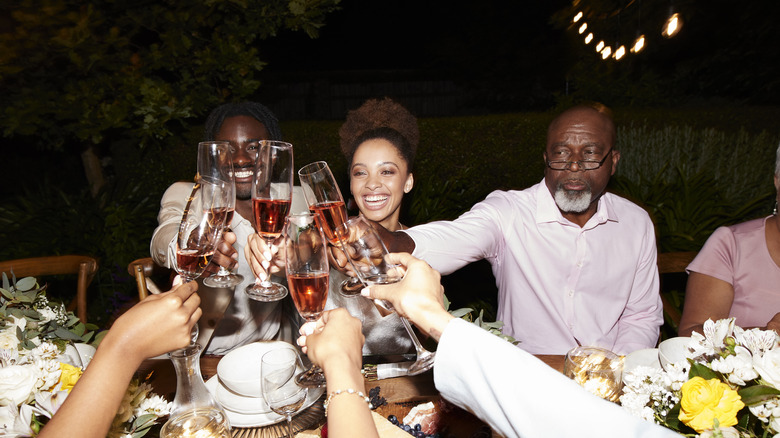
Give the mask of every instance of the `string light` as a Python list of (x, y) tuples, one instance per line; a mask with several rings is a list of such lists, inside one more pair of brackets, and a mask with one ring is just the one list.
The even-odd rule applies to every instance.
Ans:
[(633, 53), (637, 53), (641, 51), (644, 47), (645, 41), (645, 37), (644, 35), (640, 35), (635, 41), (631, 49), (632, 54)]
[(596, 52), (601, 52), (605, 45), (604, 41), (603, 40), (599, 42), (596, 47)]
[(579, 28), (579, 34), (583, 34), (587, 28), (588, 26), (586, 22), (584, 22)]
[(592, 32), (586, 36), (585, 40), (584, 40), (586, 45), (590, 43), (593, 40), (594, 36)]
[(678, 33), (682, 26), (682, 19), (679, 13), (672, 13), (664, 25), (662, 32), (662, 35), (667, 38), (671, 38)]
[(579, 21), (583, 16), (583, 12), (581, 11), (579, 11), (575, 16), (573, 19), (574, 24), (575, 23)]
[(607, 46), (601, 51), (602, 59), (608, 59), (612, 52), (611, 46)]
[(614, 56), (616, 60), (620, 60), (625, 54), (626, 50), (624, 45), (621, 45), (615, 52)]

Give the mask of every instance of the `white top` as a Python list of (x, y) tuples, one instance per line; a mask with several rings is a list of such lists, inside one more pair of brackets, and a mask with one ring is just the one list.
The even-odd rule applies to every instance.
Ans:
[(434, 367), (434, 382), (443, 397), (456, 405), (473, 413), (507, 438), (520, 437), (528, 438), (569, 437), (619, 438), (634, 437), (680, 437), (677, 433), (634, 416), (616, 404), (600, 399), (530, 354), (470, 323), (456, 318), (449, 322), (442, 335), (437, 349)]

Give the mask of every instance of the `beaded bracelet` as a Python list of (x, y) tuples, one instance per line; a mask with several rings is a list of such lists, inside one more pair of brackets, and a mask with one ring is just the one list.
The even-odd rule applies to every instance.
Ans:
[(368, 405), (369, 409), (373, 409), (373, 406), (371, 405), (369, 397), (365, 396), (364, 392), (358, 391), (351, 388), (341, 390), (343, 389), (336, 390), (330, 393), (323, 404), (325, 411), (326, 418), (328, 414), (328, 407), (331, 401), (334, 397), (339, 395), (343, 393), (348, 394), (354, 394), (358, 396), (364, 400)]

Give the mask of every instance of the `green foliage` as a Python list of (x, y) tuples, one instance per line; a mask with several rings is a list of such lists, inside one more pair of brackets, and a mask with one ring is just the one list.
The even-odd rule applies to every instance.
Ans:
[(141, 190), (139, 185), (125, 186), (110, 184), (94, 199), (86, 189), (74, 194), (44, 180), (39, 186), (22, 187), (16, 196), (0, 205), (0, 241), (5, 243), (0, 249), (0, 258), (4, 260), (45, 255), (78, 254), (92, 255), (100, 261), (99, 272), (91, 287), (97, 289), (98, 293), (90, 292), (89, 312), (91, 321), (106, 322), (114, 310), (122, 305), (122, 301), (135, 295), (134, 284), (125, 271), (130, 261), (148, 254), (148, 247), (152, 232), (155, 227), (159, 200)]
[(92, 324), (84, 325), (72, 312), (66, 312), (64, 306), (50, 303), (46, 296), (46, 286), (40, 286), (32, 276), (17, 280), (13, 274), (9, 281), (8, 273), (2, 273), (2, 288), (0, 288), (0, 328), (5, 328), (15, 324), (14, 319), (24, 321), (24, 326), (16, 326), (16, 334), (21, 348), (30, 350), (38, 346), (33, 340), (48, 340), (56, 344), (63, 351), (67, 342), (71, 341), (88, 343), (92, 340), (96, 326)]
[(135, 2), (100, 0), (87, 3), (71, 0), (17, 0), (0, 5), (0, 13), (10, 18), (9, 30), (0, 34), (0, 84), (4, 90), (4, 107), (0, 119), (4, 137), (26, 137), (43, 148), (58, 148), (64, 145), (100, 144), (124, 139), (141, 146), (160, 144), (181, 131), (189, 119), (203, 114), (224, 100), (246, 98), (260, 87), (258, 74), (265, 64), (260, 60), (258, 43), (286, 29), (304, 32), (315, 38), (327, 13), (336, 9), (340, 0), (280, 0), (250, 1), (234, 0)]

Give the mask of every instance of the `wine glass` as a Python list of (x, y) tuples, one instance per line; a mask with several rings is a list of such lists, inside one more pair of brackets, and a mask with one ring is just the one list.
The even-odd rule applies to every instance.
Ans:
[[(402, 280), (404, 274), (399, 266), (387, 262), (388, 251), (380, 237), (370, 224), (360, 215), (348, 220), (344, 225), (344, 229), (338, 231), (341, 235), (345, 245), (345, 253), (350, 260), (357, 276), (367, 285), (380, 284), (391, 284)], [(416, 360), (408, 369), (408, 375), (417, 375), (432, 368), (436, 354), (424, 348), (416, 335), (407, 319), (398, 315), (415, 347), (417, 356)], [(393, 307), (388, 301), (382, 300), (380, 304), (389, 310), (394, 311)]]
[[(285, 227), (285, 236), (286, 272), (288, 284), (293, 301), (301, 317), (308, 322), (315, 321), (319, 318), (323, 311), (327, 300), (329, 284), (329, 270), (326, 243), (315, 213), (289, 215)], [(300, 385), (310, 387), (320, 387), (325, 385), (325, 377), (321, 369), (314, 365), (295, 379)]]
[(261, 359), (261, 372), (262, 390), (265, 401), (272, 411), (286, 418), (288, 427), (289, 438), (293, 438), (292, 416), (302, 408), (307, 396), (308, 388), (297, 385), (294, 378), (303, 367), (297, 351), (291, 348), (280, 348), (264, 353)]
[[(226, 217), (224, 205), (229, 192), (226, 181), (199, 175), (184, 209), (177, 237), (176, 260), (173, 267), (181, 277), (184, 283), (194, 280), (201, 275), (210, 262), (217, 245), (218, 238)], [(192, 343), (194, 344), (198, 336), (198, 324), (192, 328)]]
[[(293, 149), (292, 144), (279, 141), (262, 140), (256, 161), (252, 189), (253, 211), (256, 231), (269, 247), (276, 238), (280, 236), (291, 207), (293, 180)], [(270, 281), (270, 273), (266, 273), (263, 279), (257, 279), (254, 285), (247, 286), (245, 290), (251, 299), (267, 302), (282, 300), (288, 293), (286, 286)]]
[[(336, 232), (347, 220), (348, 216), (344, 200), (333, 175), (327, 163), (322, 160), (308, 164), (300, 169), (298, 173), (307, 203), (311, 212), (320, 215), (320, 224), (325, 236), (331, 245), (342, 247), (339, 237)], [(351, 277), (340, 284), (340, 292), (346, 296), (358, 296), (363, 285), (359, 278)]]
[[(228, 183), (226, 187), (225, 202), (225, 221), (224, 226), (219, 233), (230, 231), (230, 226), (235, 209), (235, 179), (233, 171), (233, 163), (230, 143), (222, 141), (208, 141), (199, 143), (198, 174), (211, 176), (216, 179), (225, 179)], [(243, 276), (232, 273), (221, 265), (216, 275), (205, 278), (202, 282), (207, 286), (217, 288), (232, 288), (243, 281)]]
[(572, 379), (588, 391), (608, 401), (617, 402), (622, 388), (622, 375), (623, 361), (620, 356), (608, 350), (602, 348), (589, 346), (578, 346), (567, 352), (565, 356), (563, 374)]

